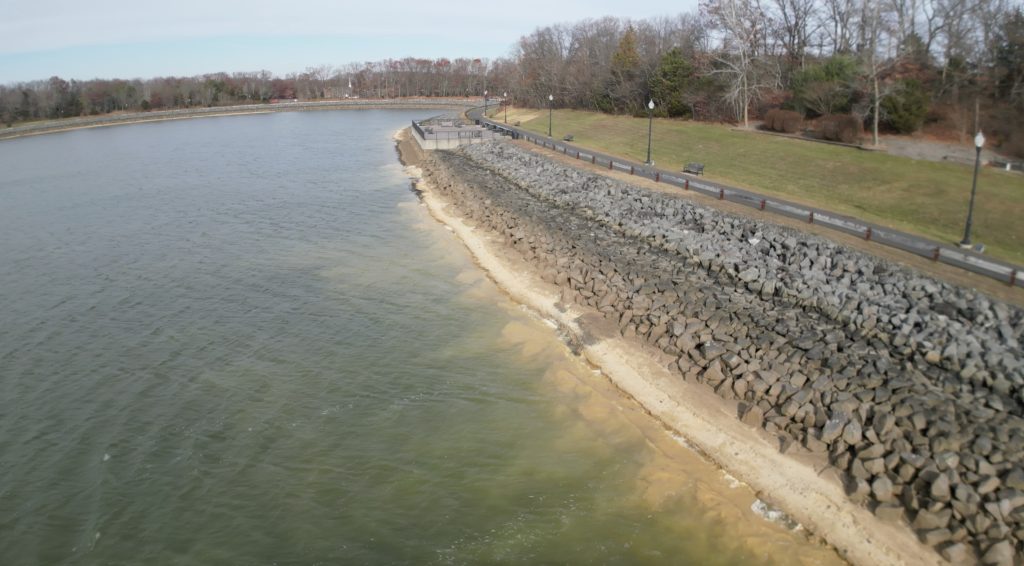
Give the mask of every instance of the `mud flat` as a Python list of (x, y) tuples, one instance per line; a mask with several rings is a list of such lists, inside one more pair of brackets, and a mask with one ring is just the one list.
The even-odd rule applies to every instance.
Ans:
[(578, 341), (578, 351), (603, 370), (617, 386), (739, 478), (828, 541), (855, 564), (964, 562), (1008, 565), (1020, 560), (1024, 528), (1024, 421), (1021, 417), (1024, 376), (1020, 342), (1024, 327), (1023, 311), (969, 290), (954, 287), (812, 235), (695, 205), (692, 201), (644, 189), (552, 162), (508, 143), (488, 143), (422, 157), (419, 186), (434, 215), (456, 232), (491, 276), (517, 300), (560, 322)]

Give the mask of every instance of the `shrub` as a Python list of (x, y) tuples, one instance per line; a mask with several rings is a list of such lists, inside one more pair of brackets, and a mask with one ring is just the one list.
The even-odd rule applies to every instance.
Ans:
[(774, 109), (767, 112), (765, 116), (764, 123), (766, 128), (777, 132), (794, 133), (798, 133), (801, 129), (803, 125), (803, 118), (801, 114), (794, 111), (778, 109)]
[(902, 81), (894, 92), (881, 99), (881, 116), (885, 124), (895, 132), (906, 134), (916, 131), (921, 128), (928, 111), (928, 95), (919, 81), (911, 80)]
[(803, 128), (803, 118), (801, 114), (794, 111), (783, 110), (779, 112), (779, 117), (776, 122), (776, 130), (785, 132), (786, 133), (797, 133)]
[(829, 115), (823, 117), (820, 121), (821, 133), (825, 139), (850, 144), (856, 143), (862, 135), (863, 131), (863, 126), (861, 120), (851, 115)]
[(855, 85), (858, 73), (857, 61), (850, 56), (841, 55), (830, 58), (820, 64), (810, 66), (795, 72), (791, 80), (795, 109), (810, 112), (812, 116), (821, 116), (841, 112), (848, 112), (853, 105), (856, 90)]
[(995, 108), (990, 109), (982, 124), (982, 129), (985, 133), (986, 137), (992, 140), (992, 144), (1002, 153), (1019, 158), (1024, 158), (1024, 113), (1012, 105), (1002, 105)]

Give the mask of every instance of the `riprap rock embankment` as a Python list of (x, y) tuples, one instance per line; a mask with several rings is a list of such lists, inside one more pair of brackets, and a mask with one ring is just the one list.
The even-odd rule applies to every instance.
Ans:
[(617, 325), (623, 336), (643, 340), (674, 358), (671, 368), (682, 378), (707, 385), (723, 398), (737, 400), (737, 417), (778, 437), (780, 449), (817, 452), (841, 472), (849, 495), (886, 520), (905, 520), (923, 540), (954, 562), (1011, 563), (1021, 553), (1024, 534), (1024, 368), (1020, 341), (1024, 330), (1024, 311), (971, 291), (951, 286), (829, 241), (775, 225), (706, 208), (680, 196), (650, 191), (552, 162), (510, 143), (489, 143), (432, 155), (428, 168), (432, 185), (471, 223), (498, 234), (547, 281), (562, 288), (562, 300), (598, 310)]

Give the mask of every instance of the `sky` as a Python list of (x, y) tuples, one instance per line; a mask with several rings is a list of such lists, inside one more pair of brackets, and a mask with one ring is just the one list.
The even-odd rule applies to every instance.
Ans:
[(380, 2), (337, 0), (277, 0), (174, 0), (165, 2), (53, 0), (45, 2), (11, 2), (4, 6), (0, 24), (0, 84), (43, 79), (56, 75), (66, 79), (121, 78), (147, 78), (159, 76), (188, 76), (214, 72), (270, 71), (280, 76), (316, 65), (337, 65), (411, 56), (429, 58), (483, 57), (492, 59), (509, 54), (518, 39), (539, 27), (610, 15), (637, 19), (678, 14), (696, 7), (696, 0), (648, 0), (642, 3), (617, 0), (517, 0), (513, 2), (404, 0)]

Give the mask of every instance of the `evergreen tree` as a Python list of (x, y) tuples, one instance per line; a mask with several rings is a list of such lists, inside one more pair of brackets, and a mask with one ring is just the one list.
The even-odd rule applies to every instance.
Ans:
[(901, 82), (893, 93), (882, 98), (881, 105), (881, 116), (885, 124), (898, 133), (911, 133), (921, 128), (928, 110), (928, 94), (917, 80), (910, 79)]
[(856, 61), (849, 56), (839, 55), (830, 58), (818, 65), (811, 66), (794, 73), (791, 84), (794, 96), (794, 105), (796, 110), (804, 114), (811, 113), (818, 116), (841, 113), (846, 113), (851, 110), (858, 70)]
[(641, 93), (637, 83), (640, 66), (640, 58), (637, 48), (637, 37), (635, 28), (630, 24), (626, 29), (611, 60), (611, 84), (609, 89), (612, 99), (612, 103), (616, 111), (630, 111), (636, 108)]
[(634, 72), (639, 65), (640, 60), (636, 45), (637, 41), (635, 28), (630, 23), (627, 27), (612, 58), (612, 68), (613, 72), (627, 73)]
[(694, 69), (683, 56), (680, 48), (674, 47), (663, 55), (650, 85), (651, 94), (657, 105), (656, 111), (659, 116), (677, 117), (690, 116), (691, 110), (686, 98), (692, 97)]
[(1024, 103), (1024, 12), (1020, 8), (1006, 16), (999, 34), (999, 46), (997, 50), (995, 60), (996, 88), (998, 97), (1007, 99), (1018, 104)]

